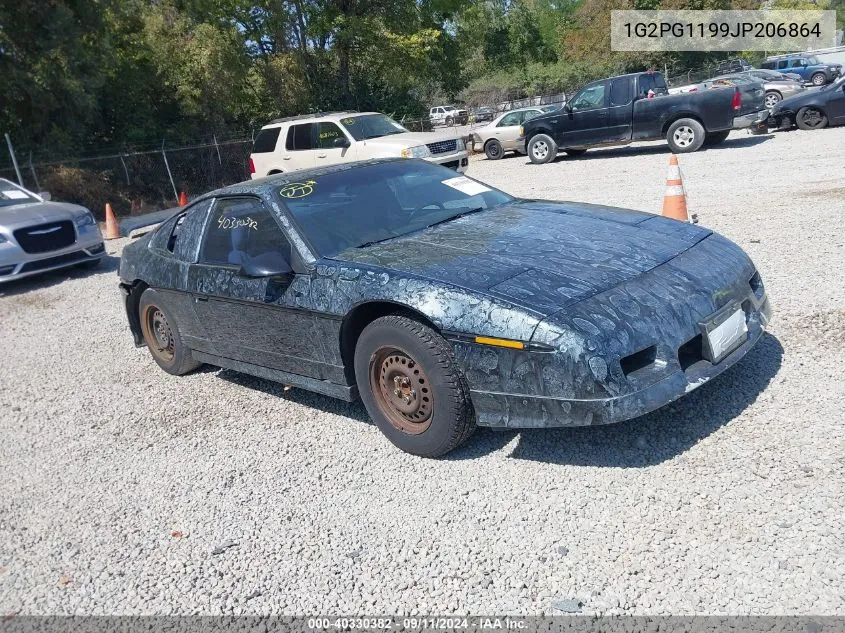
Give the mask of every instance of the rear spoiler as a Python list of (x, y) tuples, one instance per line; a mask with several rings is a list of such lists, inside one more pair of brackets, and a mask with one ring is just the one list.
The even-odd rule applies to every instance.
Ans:
[(124, 237), (135, 238), (150, 232), (169, 219), (181, 211), (181, 207), (176, 207), (142, 215), (125, 218), (119, 222), (119, 236)]

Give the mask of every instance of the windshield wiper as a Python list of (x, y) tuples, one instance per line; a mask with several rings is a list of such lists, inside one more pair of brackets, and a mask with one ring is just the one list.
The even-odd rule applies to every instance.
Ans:
[(370, 246), (384, 242), (401, 236), (397, 235), (393, 236), (389, 236), (379, 239), (369, 241), (359, 245), (355, 248), (361, 249), (362, 248), (366, 248)]
[(474, 213), (481, 212), (487, 209), (484, 207), (476, 207), (459, 213), (453, 216), (448, 217), (437, 221), (426, 226), (426, 228), (429, 228), (452, 221)]

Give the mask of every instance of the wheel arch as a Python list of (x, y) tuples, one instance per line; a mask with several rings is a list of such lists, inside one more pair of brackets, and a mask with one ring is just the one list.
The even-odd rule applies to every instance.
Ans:
[(700, 116), (691, 112), (673, 113), (663, 124), (661, 132), (661, 136), (665, 136), (668, 132), (670, 126), (679, 120), (684, 119), (691, 119), (696, 121), (704, 127), (706, 133), (708, 131)]
[(129, 294), (126, 301), (126, 306), (127, 316), (135, 344), (139, 346), (143, 344), (143, 336), (141, 328), (139, 311), (141, 295), (151, 286), (141, 279), (134, 279), (129, 288)]
[(349, 384), (355, 384), (354, 359), (356, 344), (365, 327), (378, 318), (394, 314), (400, 314), (421, 322), (440, 334), (440, 329), (423, 313), (405, 304), (382, 300), (369, 300), (355, 305), (343, 318), (340, 330), (340, 350), (346, 378)]

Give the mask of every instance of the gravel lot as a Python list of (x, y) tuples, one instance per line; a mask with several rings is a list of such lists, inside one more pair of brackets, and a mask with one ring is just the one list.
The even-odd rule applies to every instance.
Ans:
[[(845, 128), (812, 132), (783, 132), (766, 138), (735, 134), (723, 146), (680, 158), (691, 208), (705, 225), (723, 233), (749, 251), (763, 275), (775, 312), (770, 334), (738, 365), (672, 406), (631, 422), (608, 427), (522, 433), (479, 431), (465, 447), (438, 461), (414, 458), (395, 450), (369, 421), (363, 408), (210, 367), (179, 379), (160, 371), (145, 349), (134, 349), (118, 295), (115, 271), (122, 242), (109, 242), (109, 259), (101, 271), (56, 274), (0, 289), (0, 614), (276, 613), (551, 613), (576, 601), (584, 613), (844, 614), (845, 386), (845, 235)], [(470, 175), (519, 195), (580, 200), (659, 211), (669, 153), (664, 143), (600, 151), (535, 167), (522, 157), (471, 163)]]

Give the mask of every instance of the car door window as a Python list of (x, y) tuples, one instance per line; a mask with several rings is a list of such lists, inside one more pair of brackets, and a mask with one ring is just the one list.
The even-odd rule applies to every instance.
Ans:
[(777, 68), (780, 69), (784, 69), (788, 68), (789, 64), (790, 63), (786, 60), (782, 60), (777, 63)]
[(627, 77), (614, 79), (611, 83), (610, 92), (610, 106), (617, 106), (626, 105), (630, 103), (632, 99), (631, 80)]
[(316, 136), (315, 143), (316, 147), (321, 149), (334, 148), (335, 140), (339, 138), (345, 138), (344, 134), (336, 124), (331, 122), (321, 122), (314, 126), (317, 137)]
[(497, 127), (503, 127), (521, 125), (521, 113), (514, 112), (506, 115), (502, 118)]
[(314, 125), (310, 123), (307, 124), (293, 125), (289, 128), (286, 143), (286, 149), (290, 151), (301, 151), (313, 149), (312, 129)]
[(577, 110), (581, 111), (605, 107), (605, 83), (600, 83), (595, 85), (586, 87), (575, 98), (571, 104), (573, 110)]
[(208, 222), (199, 260), (204, 264), (239, 267), (250, 260), (256, 260), (269, 265), (275, 265), (280, 259), (289, 264), (291, 260), (291, 247), (276, 221), (259, 199), (250, 197), (220, 199), (212, 211)]
[(542, 111), (538, 110), (528, 110), (523, 113), (523, 117), (522, 122), (527, 121), (534, 118), (543, 113)]
[(797, 59), (792, 61), (791, 67), (795, 68), (798, 67), (802, 67), (806, 65), (802, 59)]

